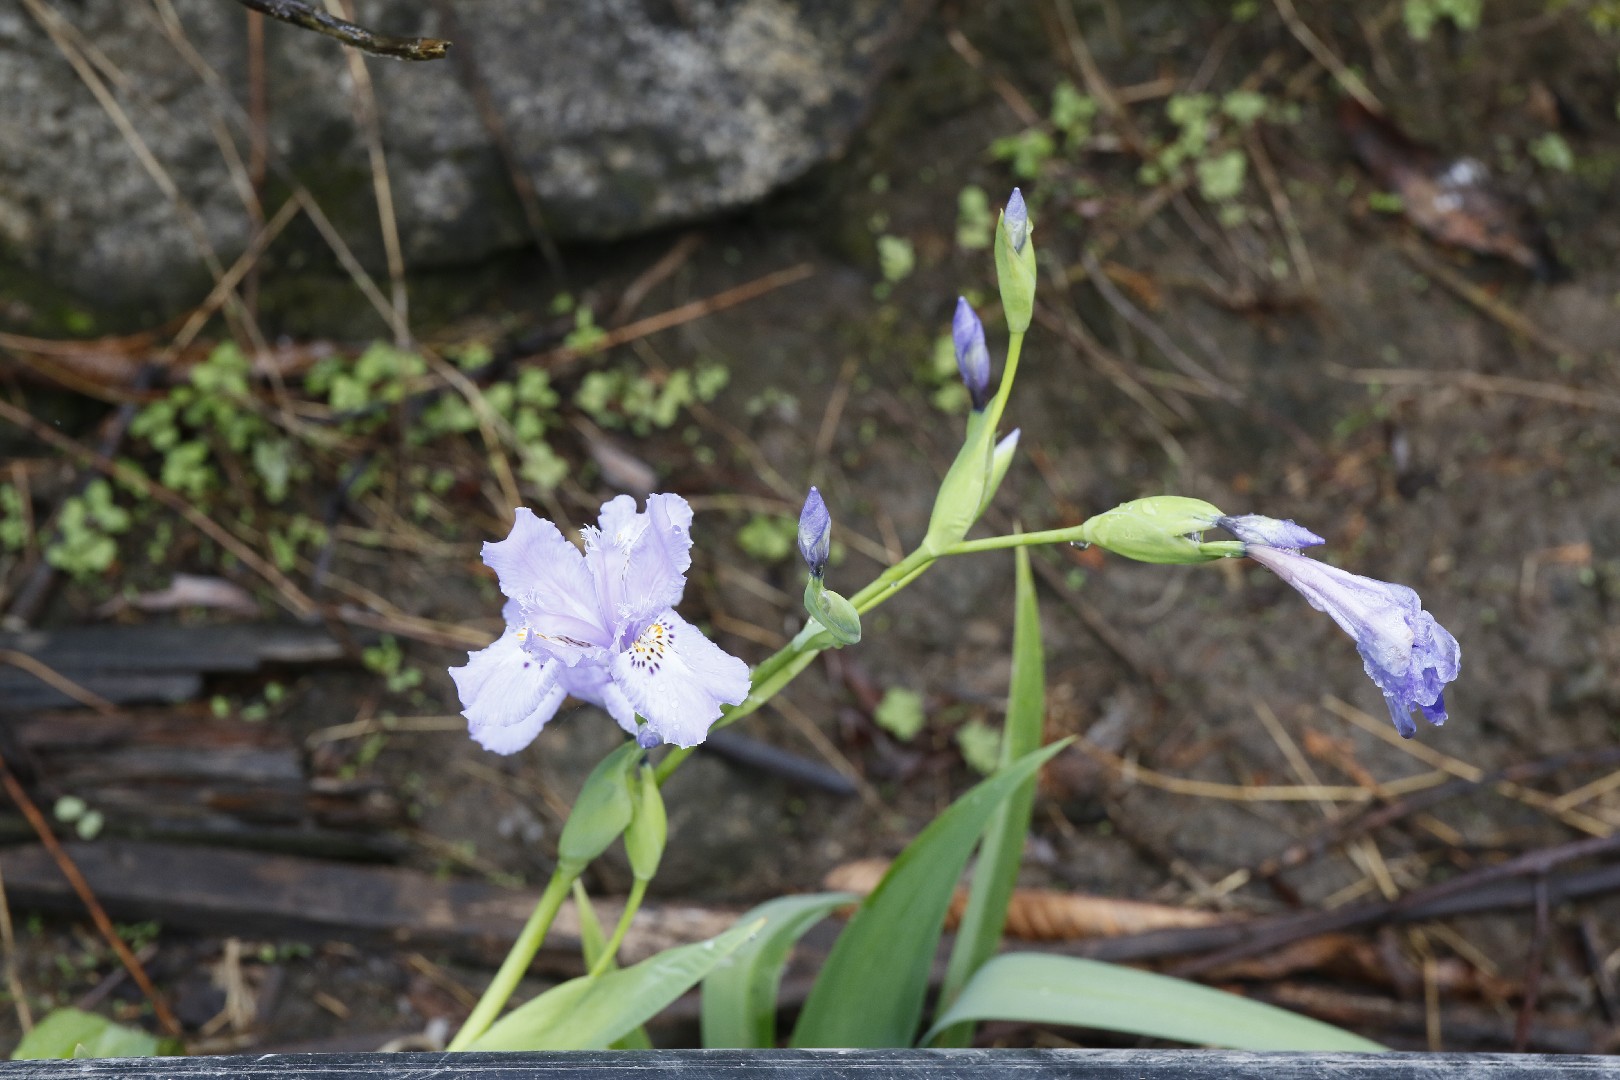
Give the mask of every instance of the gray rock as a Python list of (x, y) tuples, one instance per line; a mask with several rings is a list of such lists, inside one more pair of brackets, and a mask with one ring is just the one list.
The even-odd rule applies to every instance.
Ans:
[[(533, 181), (553, 236), (563, 239), (610, 239), (746, 205), (840, 151), (927, 0), (479, 0), (456, 4), (455, 50), (475, 63), (505, 127), (514, 156)], [(185, 36), (231, 90), (226, 104), (177, 49), (161, 23), (161, 4), (123, 0), (47, 0), (80, 42), (89, 42), (120, 73), (112, 89), (140, 138), (183, 196), (190, 213), (177, 208), (53, 41), (21, 4), (0, 9), (0, 259), (97, 302), (173, 306), (195, 300), (209, 283), (203, 247), (227, 264), (249, 241), (250, 223), (218, 135), (228, 129), (239, 159), (248, 156), (242, 113), (247, 84), (245, 11), (228, 0), (172, 0)], [(412, 269), (463, 263), (529, 242), (524, 218), (499, 155), (453, 60), (423, 63), (370, 59), (405, 257)], [(271, 143), (367, 261), (380, 266), (381, 248), (369, 166), (343, 48), (334, 41), (277, 23), (266, 29)], [(362, 0), (358, 20), (384, 33), (448, 36), (436, 7)], [(272, 207), (286, 191), (272, 182)]]

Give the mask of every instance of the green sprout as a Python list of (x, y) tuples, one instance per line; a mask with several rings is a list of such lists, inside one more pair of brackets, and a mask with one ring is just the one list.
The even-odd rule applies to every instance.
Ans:
[(794, 554), (798, 523), (793, 518), (776, 515), (755, 515), (736, 533), (736, 540), (744, 552), (758, 561), (769, 564), (786, 561)]
[(118, 552), (115, 537), (127, 531), (131, 523), (131, 513), (114, 503), (111, 485), (102, 477), (89, 482), (82, 495), (66, 499), (57, 520), (58, 537), (44, 550), (47, 563), (79, 580), (88, 580), (106, 572), (115, 562)]
[(401, 693), (422, 683), (422, 673), (418, 668), (404, 666), (403, 653), (397, 640), (392, 635), (384, 635), (376, 645), (362, 649), (362, 662), (366, 669), (384, 677), (389, 693)]
[(874, 712), (874, 719), (880, 727), (902, 741), (908, 741), (916, 736), (923, 728), (926, 718), (922, 695), (916, 691), (901, 687), (889, 687)]

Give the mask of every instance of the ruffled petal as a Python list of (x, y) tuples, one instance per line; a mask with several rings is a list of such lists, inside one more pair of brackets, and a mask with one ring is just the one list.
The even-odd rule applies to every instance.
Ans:
[(621, 635), (635, 636), (662, 611), (677, 604), (684, 592), (685, 576), (690, 564), (692, 510), (684, 499), (675, 494), (654, 494), (648, 497), (645, 511), (637, 512), (632, 497), (621, 495), (603, 505), (597, 530), (587, 533), (587, 562), (597, 590), (598, 605), (621, 646), (628, 642)]
[(448, 670), (456, 685), (472, 738), (491, 751), (507, 755), (527, 746), (556, 711), (567, 692), (556, 678), (563, 665), (553, 659), (538, 659), (523, 649), (517, 630), (509, 630), (491, 646), (470, 654), (467, 665)]
[(719, 648), (672, 610), (663, 611), (631, 645), (613, 656), (612, 679), (634, 709), (647, 721), (647, 728), (665, 742), (688, 748), (703, 741), (711, 725), (721, 716), (721, 704), (740, 704), (748, 695), (750, 679), (747, 664)]
[(517, 603), (518, 619), (505, 611), (509, 624), (527, 626), (533, 633), (527, 644), (530, 649), (556, 657), (571, 665), (601, 654), (611, 641), (611, 629), (598, 604), (597, 593), (581, 552), (549, 521), (537, 517), (528, 508), (517, 508), (513, 529), (506, 540), (483, 544), (483, 560), (496, 572), (503, 592)]
[(582, 664), (573, 668), (564, 668), (559, 673), (559, 680), (570, 696), (595, 706), (608, 713), (628, 734), (636, 735), (638, 730), (635, 709), (613, 680), (607, 666), (595, 664)]

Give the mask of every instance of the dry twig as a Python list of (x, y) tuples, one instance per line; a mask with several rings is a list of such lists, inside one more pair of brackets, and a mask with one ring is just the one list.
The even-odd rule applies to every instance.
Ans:
[(3, 875), (0, 875), (0, 945), (4, 950), (4, 974), (8, 991), (12, 998), (20, 1029), (25, 1035), (32, 1030), (34, 1021), (17, 968), (15, 937), (9, 904), (4, 885)]
[(1412, 236), (1404, 236), (1400, 246), (1401, 253), (1423, 273), (1443, 286), (1512, 333), (1519, 335), (1555, 357), (1567, 357), (1578, 360), (1585, 359), (1583, 351), (1542, 329), (1525, 316), (1447, 266)]
[(150, 980), (141, 963), (120, 936), (83, 876), (56, 838), (44, 816), (0, 756), (0, 784), (24, 816), (86, 907), (100, 934), (117, 956), (151, 1004), (158, 1021), (168, 1035), (180, 1036), (181, 1030), (179, 1022)]
[(587, 350), (580, 350), (566, 345), (516, 360), (517, 365), (534, 364), (549, 368), (564, 365), (591, 353), (600, 352), (747, 302), (780, 288), (805, 280), (815, 274), (815, 267), (809, 263), (801, 263), (763, 276), (708, 297), (704, 297), (608, 331)]
[(444, 58), (451, 44), (449, 40), (421, 37), (396, 37), (378, 34), (366, 28), (312, 7), (298, 0), (237, 0), (244, 6), (280, 21), (333, 38), (358, 50), (375, 55), (411, 61), (424, 61)]
[[(1453, 776), (1473, 782), (1482, 781), (1487, 776), (1484, 770), (1418, 742), (1402, 739), (1392, 726), (1329, 694), (1322, 701), (1323, 707), (1332, 714), (1361, 728), (1419, 760)], [(1568, 826), (1598, 838), (1608, 838), (1615, 834), (1615, 829), (1603, 821), (1574, 809), (1560, 809), (1557, 798), (1515, 782), (1504, 780), (1493, 785), (1493, 789), (1500, 794), (1558, 819)]]
[(105, 716), (114, 714), (118, 711), (111, 702), (62, 674), (34, 657), (20, 651), (7, 648), (0, 648), (0, 662), (13, 666), (39, 679), (66, 696), (88, 707)]
[(1290, 32), (1321, 66), (1328, 70), (1343, 90), (1370, 111), (1383, 116), (1385, 109), (1363, 80), (1330, 50), (1322, 40), (1300, 17), (1292, 0), (1274, 0), (1275, 7)]

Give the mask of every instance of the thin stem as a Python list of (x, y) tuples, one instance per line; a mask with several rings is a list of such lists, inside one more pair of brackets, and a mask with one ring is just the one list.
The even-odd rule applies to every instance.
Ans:
[(936, 557), (935, 553), (919, 548), (888, 569), (872, 582), (850, 598), (852, 604), (863, 614), (882, 603), (912, 579), (917, 571), (929, 565)]
[(634, 880), (622, 914), (613, 934), (589, 972), (589, 977), (593, 979), (600, 977), (610, 968), (633, 920), (642, 903), (650, 880), (639, 878)]
[(518, 985), (544, 940), (565, 898), (584, 867), (559, 863), (528, 921), (488, 987), (467, 1019), (447, 1048), (452, 1051), (464, 1050), (489, 1029)]
[(1025, 546), (1071, 542), (1085, 542), (1085, 525), (1030, 533), (1012, 534), (959, 542), (945, 551), (944, 555), (957, 555)]
[(1020, 331), (1010, 333), (1009, 337), (1007, 357), (997, 394), (989, 404), (986, 411), (990, 430), (994, 432), (1002, 416), (1013, 385), (1021, 355), (1025, 332)]
[(413, 37), (395, 37), (378, 34), (366, 28), (336, 17), (299, 0), (237, 0), (244, 6), (284, 22), (334, 38), (350, 46), (372, 54), (400, 59), (418, 61), (439, 59), (446, 55), (450, 42), (440, 39)]

